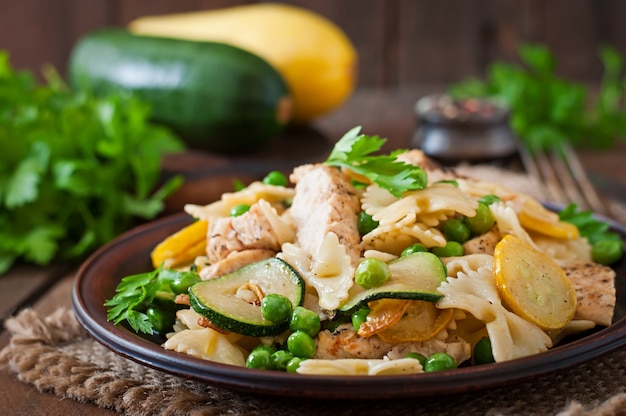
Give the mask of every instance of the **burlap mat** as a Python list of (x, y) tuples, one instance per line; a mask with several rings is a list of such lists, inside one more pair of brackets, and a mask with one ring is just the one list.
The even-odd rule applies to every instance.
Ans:
[(70, 309), (62, 308), (47, 317), (38, 316), (32, 309), (25, 310), (6, 322), (6, 327), (11, 335), (10, 343), (0, 353), (0, 368), (4, 371), (14, 371), (22, 382), (31, 384), (41, 391), (51, 392), (61, 397), (92, 403), (100, 407), (113, 409), (123, 415), (301, 415), (362, 415), (366, 414), (387, 415), (555, 415), (564, 416), (593, 415), (626, 415), (626, 350), (620, 350), (589, 363), (513, 386), (476, 393), (418, 399), (333, 401), (317, 399), (296, 399), (277, 397), (260, 397), (232, 391), (180, 378), (139, 365), (110, 351), (98, 343), (81, 328)]

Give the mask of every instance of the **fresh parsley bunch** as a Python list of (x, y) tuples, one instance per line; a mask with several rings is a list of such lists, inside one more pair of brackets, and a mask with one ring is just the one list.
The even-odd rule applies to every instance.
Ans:
[(622, 58), (613, 48), (607, 46), (600, 48), (599, 55), (604, 67), (604, 73), (598, 93), (593, 95), (594, 100), (591, 102), (592, 95), (589, 86), (556, 76), (557, 64), (555, 57), (546, 46), (525, 44), (518, 50), (523, 65), (498, 61), (490, 65), (485, 80), (473, 78), (451, 86), (449, 93), (457, 98), (480, 97), (495, 97), (508, 105), (511, 110), (511, 126), (515, 133), (531, 148), (543, 148), (568, 142), (580, 146), (603, 149), (610, 148), (616, 139), (626, 138), (626, 114), (624, 106), (626, 95), (626, 85), (622, 69)]
[(84, 92), (70, 92), (53, 69), (44, 72), (48, 82), (41, 86), (30, 72), (13, 70), (6, 52), (0, 50), (0, 274), (4, 273), (18, 260), (44, 265), (58, 259), (79, 259), (127, 229), (139, 218), (150, 220), (162, 210), (164, 198), (181, 184), (181, 178), (174, 178), (155, 190), (159, 182), (162, 155), (182, 150), (183, 143), (169, 131), (149, 122), (150, 108), (131, 96), (115, 95), (99, 98)]

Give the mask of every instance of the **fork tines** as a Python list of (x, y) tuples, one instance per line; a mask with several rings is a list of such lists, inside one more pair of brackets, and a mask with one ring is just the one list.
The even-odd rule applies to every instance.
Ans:
[(529, 149), (521, 143), (519, 149), (521, 160), (528, 174), (535, 182), (546, 201), (566, 205), (573, 202), (577, 204), (580, 209), (587, 209), (602, 215), (609, 216), (609, 210), (597, 193), (580, 162), (573, 148), (568, 142), (559, 147), (553, 147), (547, 150), (535, 149)]

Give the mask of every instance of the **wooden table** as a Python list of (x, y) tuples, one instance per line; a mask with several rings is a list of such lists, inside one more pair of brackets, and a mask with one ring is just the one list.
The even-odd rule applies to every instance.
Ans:
[[(361, 124), (365, 133), (389, 138), (388, 148), (408, 147), (410, 138), (416, 125), (413, 109), (414, 102), (422, 95), (442, 91), (435, 87), (415, 87), (391, 91), (375, 90), (358, 90), (345, 105), (337, 111), (315, 123), (314, 127), (333, 141), (352, 127)], [(47, 314), (61, 306), (70, 307), (70, 296), (74, 271), (59, 266), (40, 268), (21, 266), (0, 277), (0, 318), (4, 320), (20, 308), (31, 306), (40, 313)], [(68, 416), (75, 415), (114, 415), (114, 412), (71, 400), (63, 400), (51, 394), (39, 392), (34, 388), (17, 380), (15, 375), (7, 371), (0, 371), (0, 406), (2, 414), (21, 415), (39, 414)], [(626, 158), (626, 142), (620, 142), (612, 152), (587, 151), (579, 153), (583, 163), (594, 179), (611, 179), (601, 181), (607, 189), (613, 190), (615, 196), (626, 199), (626, 170), (623, 165)], [(7, 344), (9, 337), (5, 330), (0, 335), (0, 349)], [(168, 210), (176, 210), (183, 201), (173, 201)], [(179, 199), (190, 195), (180, 194)]]

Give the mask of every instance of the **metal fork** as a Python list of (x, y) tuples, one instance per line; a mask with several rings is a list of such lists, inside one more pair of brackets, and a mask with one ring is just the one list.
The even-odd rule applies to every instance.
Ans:
[(626, 210), (617, 204), (607, 201), (600, 197), (587, 175), (573, 147), (568, 143), (546, 150), (530, 149), (520, 142), (519, 149), (520, 156), (525, 169), (530, 177), (535, 183), (546, 202), (551, 202), (563, 205), (571, 203), (576, 203), (580, 209), (590, 210), (597, 214), (622, 221), (626, 218)]

